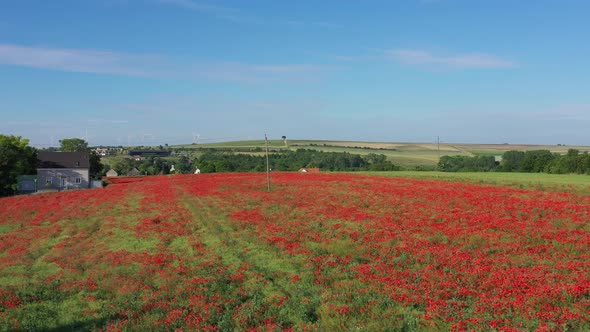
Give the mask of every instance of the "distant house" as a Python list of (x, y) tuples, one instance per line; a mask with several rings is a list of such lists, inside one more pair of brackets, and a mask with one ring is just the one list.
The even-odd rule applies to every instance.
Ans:
[(141, 172), (136, 168), (134, 168), (130, 170), (127, 174), (127, 176), (140, 176), (141, 174)]
[(102, 156), (108, 156), (109, 154), (109, 150), (105, 148), (96, 148), (95, 152), (96, 152), (97, 155)]
[(37, 171), (37, 181), (36, 185), (38, 190), (54, 190), (77, 189), (85, 189), (91, 187), (89, 172), (90, 165), (89, 158), (89, 154), (84, 152), (41, 152), (38, 154), (39, 164)]
[(298, 170), (298, 172), (303, 173), (319, 173), (320, 171), (320, 169), (318, 168), (302, 168)]
[(107, 177), (117, 177), (118, 175), (118, 174), (114, 169), (110, 169), (106, 174)]

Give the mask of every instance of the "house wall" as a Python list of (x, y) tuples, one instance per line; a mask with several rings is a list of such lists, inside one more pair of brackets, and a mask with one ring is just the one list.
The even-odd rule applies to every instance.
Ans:
[(90, 188), (103, 188), (102, 181), (103, 180), (90, 180)]
[[(37, 190), (44, 190), (51, 189), (53, 190), (76, 189), (86, 189), (90, 187), (89, 169), (75, 169), (58, 168), (54, 169), (38, 169), (37, 174)], [(47, 179), (51, 178), (51, 184), (47, 184)], [(62, 178), (65, 178), (65, 185), (62, 185)], [(76, 178), (80, 178), (80, 183), (76, 183)]]
[(18, 191), (22, 193), (33, 192), (36, 190), (36, 184), (34, 180), (19, 180), (18, 183)]

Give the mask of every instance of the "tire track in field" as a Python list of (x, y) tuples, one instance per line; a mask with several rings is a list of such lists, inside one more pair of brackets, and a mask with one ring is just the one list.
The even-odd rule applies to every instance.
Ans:
[[(314, 284), (314, 277), (311, 269), (305, 266), (308, 260), (304, 257), (282, 256), (276, 248), (264, 243), (258, 238), (247, 230), (239, 229), (232, 225), (228, 217), (214, 207), (223, 205), (219, 198), (204, 196), (195, 196), (187, 192), (181, 187), (177, 187), (182, 201), (193, 217), (193, 221), (199, 224), (199, 240), (208, 248), (220, 256), (223, 263), (233, 274), (240, 270), (247, 274), (244, 282), (248, 283), (250, 278), (257, 279), (264, 278), (262, 282), (248, 286), (254, 287), (253, 291), (259, 291), (268, 298), (278, 295), (283, 296), (291, 301), (300, 303), (306, 298), (319, 295), (323, 291)], [(305, 311), (290, 315), (292, 324), (297, 324), (304, 321), (312, 322), (317, 319), (316, 313), (308, 307), (301, 309)], [(291, 281), (298, 278), (297, 284)]]

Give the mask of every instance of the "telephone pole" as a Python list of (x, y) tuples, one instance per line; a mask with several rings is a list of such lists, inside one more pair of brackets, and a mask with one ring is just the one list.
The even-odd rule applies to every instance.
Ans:
[(268, 152), (269, 154), (268, 145), (268, 141), (266, 133), (265, 134), (265, 139), (266, 157), (266, 162), (267, 180), (267, 191), (270, 192), (270, 172), (269, 161), (269, 157)]

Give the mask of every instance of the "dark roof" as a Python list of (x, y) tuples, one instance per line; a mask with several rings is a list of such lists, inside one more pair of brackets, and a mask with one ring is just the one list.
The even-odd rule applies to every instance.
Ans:
[(89, 154), (84, 152), (41, 152), (37, 154), (40, 161), (38, 168), (69, 168), (82, 169), (89, 168)]
[(141, 172), (136, 168), (134, 168), (130, 170), (127, 175), (130, 176), (137, 176), (141, 175)]
[(130, 150), (128, 155), (135, 156), (168, 156), (172, 153), (171, 152), (166, 150)]

